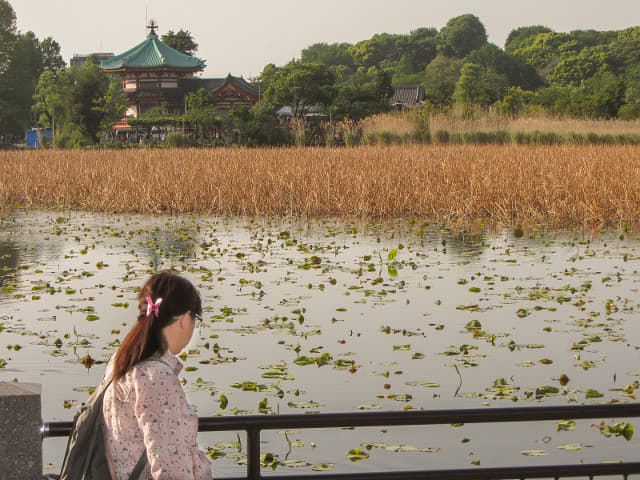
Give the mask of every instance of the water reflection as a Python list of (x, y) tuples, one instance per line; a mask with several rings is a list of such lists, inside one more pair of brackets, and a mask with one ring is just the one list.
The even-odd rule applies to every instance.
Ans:
[[(87, 389), (99, 382), (104, 365), (135, 320), (135, 290), (156, 268), (174, 268), (195, 282), (203, 298), (205, 323), (187, 349), (183, 377), (190, 400), (201, 415), (256, 413), (265, 398), (270, 413), (417, 408), (461, 408), (488, 405), (606, 401), (627, 401), (635, 394), (637, 346), (640, 330), (637, 285), (640, 280), (639, 242), (603, 232), (597, 239), (546, 231), (459, 231), (417, 221), (364, 222), (329, 219), (179, 217), (33, 212), (0, 222), (5, 239), (0, 245), (7, 272), (1, 281), (14, 289), (1, 298), (0, 333), (0, 363), (12, 377), (44, 384), (43, 417), (52, 420), (70, 420), (73, 407), (86, 399)], [(444, 451), (435, 460), (453, 464), (460, 459)], [(601, 434), (587, 430), (585, 441), (598, 446)], [(406, 442), (425, 447), (422, 436), (405, 438)], [(309, 457), (322, 461), (319, 451), (306, 451)], [(336, 440), (335, 449), (354, 448)], [(97, 362), (87, 369), (86, 355)], [(501, 460), (486, 456), (484, 464)], [(221, 395), (229, 399), (223, 410)]]
[(0, 288), (8, 284), (9, 280), (14, 279), (19, 265), (19, 247), (13, 242), (0, 240)]
[(465, 231), (453, 232), (448, 232), (443, 239), (443, 246), (447, 248), (447, 252), (451, 255), (458, 258), (471, 260), (476, 259), (481, 256), (485, 248), (489, 246), (486, 242), (487, 236), (486, 231), (482, 230), (477, 232), (469, 232)]

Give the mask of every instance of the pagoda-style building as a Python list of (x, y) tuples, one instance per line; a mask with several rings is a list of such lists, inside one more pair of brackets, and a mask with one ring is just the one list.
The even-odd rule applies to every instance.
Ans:
[[(259, 92), (241, 77), (235, 77), (229, 74), (225, 79), (199, 78), (194, 75), (206, 67), (203, 60), (187, 55), (172, 48), (162, 42), (155, 32), (157, 25), (152, 21), (148, 27), (149, 33), (145, 41), (125, 52), (103, 61), (100, 66), (105, 73), (118, 74), (122, 77), (123, 89), (129, 104), (124, 117), (137, 118), (152, 108), (161, 108), (166, 114), (181, 115), (185, 112), (186, 99), (189, 93), (194, 93), (203, 88), (218, 100), (217, 107), (223, 115), (236, 105), (252, 105), (259, 101)], [(117, 126), (124, 126), (125, 119)]]

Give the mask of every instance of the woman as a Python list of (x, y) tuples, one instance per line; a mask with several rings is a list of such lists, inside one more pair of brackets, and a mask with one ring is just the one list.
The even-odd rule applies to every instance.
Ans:
[(183, 364), (175, 357), (191, 340), (196, 320), (202, 313), (201, 301), (195, 287), (187, 280), (166, 270), (152, 276), (144, 285), (138, 296), (139, 314), (137, 323), (126, 337), (109, 365), (106, 377), (114, 379), (105, 392), (103, 408), (107, 454), (111, 463), (112, 475), (116, 480), (127, 480), (146, 451), (147, 463), (139, 479), (206, 480), (212, 478), (210, 462), (205, 453), (198, 448), (196, 441), (198, 422), (197, 416), (190, 408), (178, 377)]

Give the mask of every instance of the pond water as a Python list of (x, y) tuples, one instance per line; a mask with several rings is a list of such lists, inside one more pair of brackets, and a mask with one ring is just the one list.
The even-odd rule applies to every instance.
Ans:
[[(331, 219), (257, 218), (218, 218), (199, 216), (136, 216), (17, 210), (5, 214), (0, 223), (0, 380), (42, 383), (44, 420), (71, 420), (75, 410), (101, 378), (106, 363), (135, 320), (136, 289), (157, 269), (175, 268), (197, 285), (205, 305), (204, 322), (185, 351), (182, 376), (188, 397), (200, 416), (456, 408), (634, 401), (638, 383), (640, 242), (619, 233), (579, 234), (540, 229), (526, 232), (512, 229), (474, 233), (457, 232), (414, 220), (372, 224)], [(603, 419), (604, 429), (598, 420), (512, 424), (264, 432), (262, 449), (280, 461), (275, 471), (297, 474), (330, 468), (333, 473), (363, 471), (483, 466), (636, 460), (639, 441), (622, 428), (634, 419)], [(202, 434), (199, 443), (216, 457), (212, 468), (217, 476), (241, 475), (244, 469), (244, 439), (231, 432)], [(66, 439), (45, 440), (45, 469), (58, 471)], [(348, 451), (358, 448), (369, 456), (361, 460), (348, 459)]]

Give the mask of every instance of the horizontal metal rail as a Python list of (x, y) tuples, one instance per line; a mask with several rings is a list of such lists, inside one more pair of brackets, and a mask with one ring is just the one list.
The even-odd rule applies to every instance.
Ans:
[[(386, 426), (411, 426), (456, 423), (476, 423), (521, 422), (571, 419), (640, 417), (640, 402), (599, 405), (542, 406), (530, 407), (486, 408), (448, 410), (373, 412), (302, 414), (227, 416), (199, 418), (199, 432), (224, 431), (247, 431), (247, 476), (236, 478), (226, 477), (222, 480), (291, 480), (296, 477), (289, 475), (268, 475), (263, 477), (260, 472), (260, 434), (261, 430), (287, 429)], [(625, 479), (631, 474), (640, 474), (640, 462), (537, 466), (492, 467), (439, 470), (333, 474), (305, 474), (304, 478), (310, 480), (411, 480), (416, 479), (473, 480), (587, 477), (592, 478), (596, 475), (622, 475)], [(50, 422), (43, 425), (42, 431), (43, 437), (61, 437), (70, 435), (73, 422)]]

